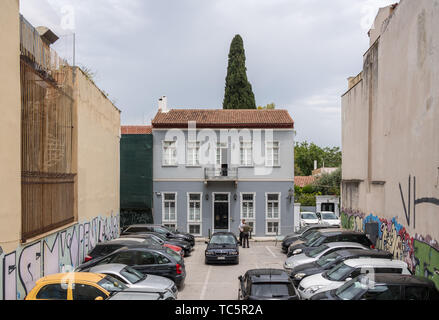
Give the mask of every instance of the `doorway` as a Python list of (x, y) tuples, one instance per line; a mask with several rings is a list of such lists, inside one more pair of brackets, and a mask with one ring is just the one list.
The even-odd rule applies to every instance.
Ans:
[(214, 203), (213, 208), (213, 227), (214, 231), (221, 230), (229, 230), (229, 193), (213, 193), (213, 199)]

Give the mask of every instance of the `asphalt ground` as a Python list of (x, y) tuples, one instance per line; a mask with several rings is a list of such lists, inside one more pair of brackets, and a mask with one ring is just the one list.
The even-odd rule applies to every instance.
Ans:
[(237, 300), (238, 296), (239, 276), (244, 274), (248, 269), (263, 268), (278, 268), (283, 269), (283, 264), (286, 258), (285, 254), (281, 253), (281, 244), (273, 242), (250, 242), (250, 248), (239, 248), (239, 265), (206, 265), (204, 261), (204, 252), (207, 245), (202, 242), (197, 242), (192, 252), (191, 256), (185, 258), (186, 276), (184, 288), (178, 293), (178, 300)]

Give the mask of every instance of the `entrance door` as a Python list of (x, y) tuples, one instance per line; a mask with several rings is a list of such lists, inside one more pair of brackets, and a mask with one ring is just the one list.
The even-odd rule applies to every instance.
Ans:
[(335, 212), (335, 204), (333, 203), (322, 203), (321, 206), (321, 211), (326, 211)]
[(214, 197), (214, 230), (228, 230), (229, 226), (228, 227), (229, 221), (228, 222), (229, 217), (229, 198), (228, 194), (215, 194)]

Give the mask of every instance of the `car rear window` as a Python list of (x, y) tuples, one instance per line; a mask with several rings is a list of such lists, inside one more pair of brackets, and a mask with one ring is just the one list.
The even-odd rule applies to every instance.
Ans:
[(294, 296), (295, 294), (294, 290), (291, 284), (285, 283), (254, 283), (251, 287), (251, 294), (252, 296), (272, 298), (273, 297), (277, 297)]
[(89, 255), (93, 257), (105, 256), (109, 254), (122, 247), (124, 246), (121, 244), (99, 244), (91, 251), (90, 251)]

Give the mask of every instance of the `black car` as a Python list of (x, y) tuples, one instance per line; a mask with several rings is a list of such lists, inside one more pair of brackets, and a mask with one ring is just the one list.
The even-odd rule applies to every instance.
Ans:
[(239, 264), (239, 242), (234, 234), (230, 232), (216, 232), (211, 237), (210, 241), (206, 241), (207, 247), (205, 251), (205, 264), (214, 263), (230, 263)]
[(238, 297), (239, 300), (299, 300), (299, 297), (288, 275), (284, 270), (278, 269), (255, 269), (246, 271), (245, 275), (238, 278), (240, 282), (239, 286)]
[(124, 229), (121, 235), (129, 235), (141, 233), (150, 232), (159, 233), (165, 236), (169, 239), (177, 239), (184, 240), (190, 243), (192, 247), (195, 245), (195, 237), (189, 233), (181, 232), (177, 230), (173, 230), (164, 226), (160, 225), (146, 224), (137, 224), (135, 225), (131, 225)]
[(430, 300), (439, 301), (439, 293), (436, 288), (434, 282), (425, 278), (411, 275), (389, 274), (376, 274), (371, 278), (366, 275), (361, 275), (349, 281), (337, 289), (332, 290), (319, 293), (312, 296), (310, 300)]
[(293, 255), (299, 254), (307, 250), (313, 250), (310, 248), (314, 248), (326, 243), (335, 242), (354, 242), (359, 243), (367, 247), (374, 248), (373, 244), (365, 233), (358, 232), (347, 230), (338, 230), (328, 229), (326, 230), (320, 230), (315, 233), (307, 242), (298, 244), (296, 245), (290, 246), (287, 256), (290, 257)]
[(98, 265), (114, 263), (124, 264), (130, 266), (143, 274), (149, 274), (161, 276), (168, 278), (174, 281), (179, 288), (181, 288), (184, 282), (186, 274), (183, 258), (176, 252), (168, 248), (146, 248), (145, 246), (137, 245), (138, 246), (123, 247), (104, 257), (94, 259), (81, 265), (74, 270), (78, 272), (87, 272), (92, 267)]
[(120, 239), (129, 238), (138, 238), (145, 239), (152, 238), (162, 244), (168, 244), (177, 246), (182, 248), (184, 252), (184, 257), (189, 256), (193, 248), (190, 244), (190, 243), (184, 240), (178, 239), (169, 239), (165, 236), (163, 234), (152, 232), (144, 232), (146, 233), (141, 233), (129, 235), (124, 235), (120, 236)]
[(282, 252), (287, 254), (289, 246), (294, 242), (298, 240), (306, 241), (308, 239), (307, 237), (311, 235), (316, 231), (329, 228), (333, 228), (335, 227), (328, 224), (317, 224), (315, 225), (311, 225), (303, 227), (297, 231), (297, 232), (286, 235), (282, 242)]
[[(97, 243), (95, 247), (90, 251), (86, 255), (83, 262), (87, 262), (92, 260), (106, 256), (111, 253), (123, 247), (134, 246), (139, 246), (140, 242), (125, 240), (118, 238), (120, 239)], [(161, 246), (154, 242), (144, 241), (141, 245), (146, 247), (157, 248), (161, 248)]]
[(314, 262), (300, 265), (292, 269), (290, 275), (295, 286), (297, 287), (302, 279), (308, 276), (324, 272), (324, 271), (329, 270), (341, 262), (349, 259), (370, 257), (371, 258), (393, 259), (393, 254), (389, 252), (381, 250), (347, 249), (343, 249), (328, 254), (323, 256), (318, 260)]

